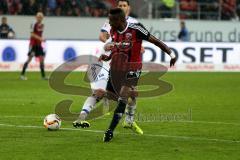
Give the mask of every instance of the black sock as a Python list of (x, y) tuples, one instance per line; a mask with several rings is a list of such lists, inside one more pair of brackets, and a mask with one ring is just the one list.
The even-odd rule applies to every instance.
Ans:
[(41, 76), (44, 78), (45, 77), (44, 64), (45, 63), (40, 63)]
[(28, 62), (25, 62), (23, 66), (23, 68), (21, 74), (22, 75), (24, 75), (26, 70), (28, 66)]
[(118, 103), (117, 108), (115, 109), (113, 117), (111, 123), (109, 127), (110, 130), (114, 131), (114, 130), (118, 124), (124, 113), (126, 107), (126, 103), (122, 100), (119, 100)]

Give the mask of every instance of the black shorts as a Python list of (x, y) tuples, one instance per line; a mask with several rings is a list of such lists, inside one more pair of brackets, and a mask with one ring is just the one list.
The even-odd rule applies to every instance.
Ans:
[(141, 70), (136, 70), (138, 71), (129, 71), (126, 75), (127, 82), (126, 80), (123, 84), (129, 87), (134, 88), (137, 86), (139, 78), (140, 78), (141, 74)]
[[(131, 88), (135, 89), (138, 83), (139, 77), (140, 79), (141, 71), (139, 70), (137, 71), (131, 71), (125, 74), (123, 73), (122, 75), (126, 75), (121, 77), (115, 77), (117, 82), (117, 84), (113, 86), (112, 82), (112, 78), (114, 78), (110, 75), (109, 74), (109, 78), (107, 84), (106, 90), (112, 94), (116, 96), (118, 96), (120, 92), (122, 86), (127, 86)], [(110, 70), (109, 73), (110, 74)], [(122, 74), (118, 74), (120, 75)]]
[(29, 53), (28, 51), (28, 56), (33, 56), (37, 57), (41, 56), (45, 56), (45, 53), (42, 46), (40, 45), (33, 45), (35, 46), (30, 46)]

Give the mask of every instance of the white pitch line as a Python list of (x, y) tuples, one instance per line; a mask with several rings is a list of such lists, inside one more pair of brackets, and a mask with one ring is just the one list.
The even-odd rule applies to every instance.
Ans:
[[(144, 123), (154, 123), (158, 122), (159, 123), (163, 122), (172, 123), (197, 123), (208, 124), (212, 124), (227, 125), (231, 125), (240, 126), (240, 123), (236, 123), (224, 122), (219, 122), (205, 121), (144, 121)], [(139, 122), (141, 122), (140, 120)]]
[(152, 134), (144, 134), (144, 135), (152, 137), (158, 137), (173, 138), (187, 140), (192, 140), (207, 141), (221, 142), (232, 143), (240, 143), (240, 141), (236, 140), (220, 139), (213, 138), (197, 137), (180, 136), (168, 135), (160, 135), (156, 134), (158, 135)]
[[(198, 137), (182, 136), (167, 135), (159, 134), (144, 134), (141, 136), (154, 137), (171, 138), (186, 140), (190, 140), (205, 141), (219, 142), (232, 143), (240, 143), (240, 141), (238, 140), (219, 139), (213, 138)], [(25, 128), (33, 128), (42, 129), (44, 128), (40, 126), (22, 125), (18, 125), (4, 124), (0, 124), (0, 126), (10, 127)], [(86, 132), (99, 133), (103, 133), (105, 132), (101, 130), (97, 130), (81, 129), (65, 128), (61, 128), (61, 130), (79, 131)], [(129, 135), (134, 135), (136, 134), (130, 133), (124, 133), (116, 132), (116, 134)]]
[(2, 115), (4, 116), (0, 116), (0, 118), (22, 118), (31, 119), (35, 119), (44, 118), (44, 116), (31, 116), (17, 115), (18, 116), (14, 115), (6, 115), (8, 116)]
[[(155, 120), (157, 121), (139, 121), (137, 122), (144, 123), (195, 123), (210, 124), (228, 125), (231, 125), (240, 126), (240, 123), (223, 122), (219, 122), (205, 121), (159, 121)], [(13, 116), (9, 115), (7, 116), (0, 116), (0, 118), (19, 118), (34, 119), (42, 119), (45, 117), (43, 116), (27, 116), (21, 115)], [(102, 116), (95, 119), (93, 120), (100, 119), (105, 119), (102, 117), (105, 117), (105, 115)]]
[(201, 123), (205, 124), (203, 123), (208, 124), (214, 124), (227, 125), (233, 125), (240, 126), (240, 123), (236, 123), (224, 122), (214, 122), (208, 121), (210, 122), (206, 121), (178, 121), (181, 122), (185, 123), (183, 122), (190, 123)]

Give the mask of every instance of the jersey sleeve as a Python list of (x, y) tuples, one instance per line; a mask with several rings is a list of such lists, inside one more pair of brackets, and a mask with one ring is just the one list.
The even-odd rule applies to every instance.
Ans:
[(150, 36), (150, 32), (140, 23), (136, 24), (136, 27), (135, 27), (137, 31), (137, 34), (138, 38), (142, 39), (143, 40), (148, 40)]
[(101, 32), (105, 32), (110, 33), (111, 26), (110, 25), (108, 21), (106, 21), (102, 27), (101, 30)]

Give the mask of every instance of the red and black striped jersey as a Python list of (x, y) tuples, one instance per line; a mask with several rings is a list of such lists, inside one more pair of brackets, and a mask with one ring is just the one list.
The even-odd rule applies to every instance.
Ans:
[[(42, 37), (42, 35), (44, 28), (44, 24), (42, 23), (36, 23), (38, 22), (34, 23), (31, 25), (31, 33), (33, 33), (41, 37)], [(30, 40), (30, 45), (34, 46), (35, 45), (41, 45), (41, 41), (35, 38), (31, 37)]]
[(149, 31), (145, 29), (145, 27), (141, 24), (139, 23), (135, 24), (131, 23), (127, 23), (127, 24), (126, 28), (122, 31), (121, 32), (113, 29), (111, 29), (110, 34), (111, 34), (112, 42), (114, 42), (116, 44), (114, 48), (112, 50), (112, 56), (116, 54), (123, 53), (127, 55), (128, 57), (128, 62), (134, 62), (133, 65), (137, 67), (139, 69), (141, 69), (142, 63), (142, 53), (141, 55), (142, 40), (148, 40), (148, 39), (150, 35)]

